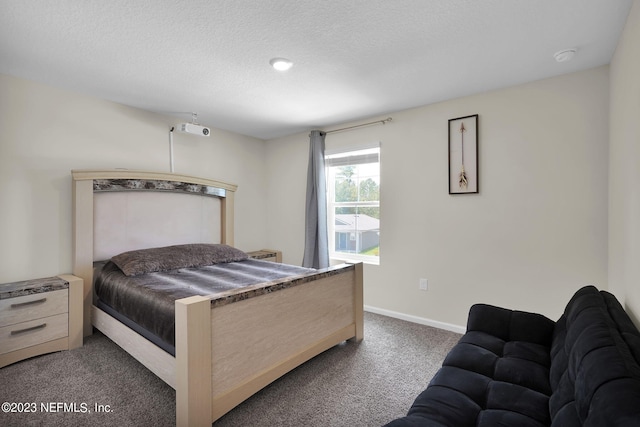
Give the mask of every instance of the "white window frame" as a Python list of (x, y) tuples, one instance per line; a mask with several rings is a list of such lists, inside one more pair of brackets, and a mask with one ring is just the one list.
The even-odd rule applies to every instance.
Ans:
[(335, 207), (375, 207), (380, 208), (380, 200), (376, 201), (341, 202), (335, 203), (335, 194), (334, 196), (335, 187), (332, 176), (329, 170), (331, 166), (331, 162), (329, 158), (332, 156), (373, 149), (378, 149), (378, 177), (380, 180), (380, 143), (371, 144), (335, 150), (326, 150), (325, 155), (327, 186), (327, 221), (329, 252), (329, 256), (332, 260), (360, 262), (379, 265), (380, 261), (380, 255), (376, 256), (353, 253), (337, 252), (335, 249)]

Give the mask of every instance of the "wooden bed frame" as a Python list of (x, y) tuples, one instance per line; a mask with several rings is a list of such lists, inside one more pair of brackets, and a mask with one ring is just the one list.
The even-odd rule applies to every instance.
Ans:
[(204, 196), (214, 196), (220, 199), (220, 243), (233, 245), (234, 194), (237, 186), (227, 183), (178, 174), (122, 170), (73, 170), (73, 188), (74, 274), (84, 280), (84, 336), (90, 335), (94, 326), (176, 390), (176, 422), (178, 426), (207, 426), (267, 385), (304, 362), (343, 341), (350, 339), (359, 341), (363, 339), (363, 313), (362, 264), (344, 265), (319, 271), (316, 279), (301, 277), (267, 292), (259, 286), (241, 296), (196, 296), (178, 300), (175, 307), (176, 353), (175, 358), (93, 305), (94, 219), (94, 191), (103, 191), (105, 183), (108, 191), (141, 190), (149, 186), (155, 192), (183, 192)]

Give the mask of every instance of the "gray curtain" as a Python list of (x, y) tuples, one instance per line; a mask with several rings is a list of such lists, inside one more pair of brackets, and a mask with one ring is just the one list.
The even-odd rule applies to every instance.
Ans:
[(320, 268), (325, 268), (329, 266), (328, 236), (327, 229), (327, 210), (326, 187), (324, 153), (325, 143), (325, 133), (314, 129), (310, 135), (310, 144), (307, 183), (305, 235), (305, 246), (303, 262), (303, 267)]

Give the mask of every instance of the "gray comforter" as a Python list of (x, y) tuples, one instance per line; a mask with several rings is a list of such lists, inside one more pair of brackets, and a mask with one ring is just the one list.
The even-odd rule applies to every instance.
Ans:
[(148, 273), (135, 276), (127, 276), (111, 261), (107, 262), (97, 275), (95, 282), (95, 291), (100, 301), (172, 346), (175, 346), (174, 304), (175, 300), (196, 295), (208, 296), (265, 282), (308, 274), (316, 270), (284, 264), (248, 259), (243, 261), (213, 265), (195, 268), (183, 268), (169, 271)]

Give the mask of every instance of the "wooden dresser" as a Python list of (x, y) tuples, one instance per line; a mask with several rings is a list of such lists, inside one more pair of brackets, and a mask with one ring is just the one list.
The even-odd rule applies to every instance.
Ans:
[(0, 367), (31, 357), (51, 352), (76, 348), (82, 346), (83, 340), (82, 331), (83, 283), (82, 279), (71, 275), (62, 275), (54, 277), (4, 284), (0, 284)]

